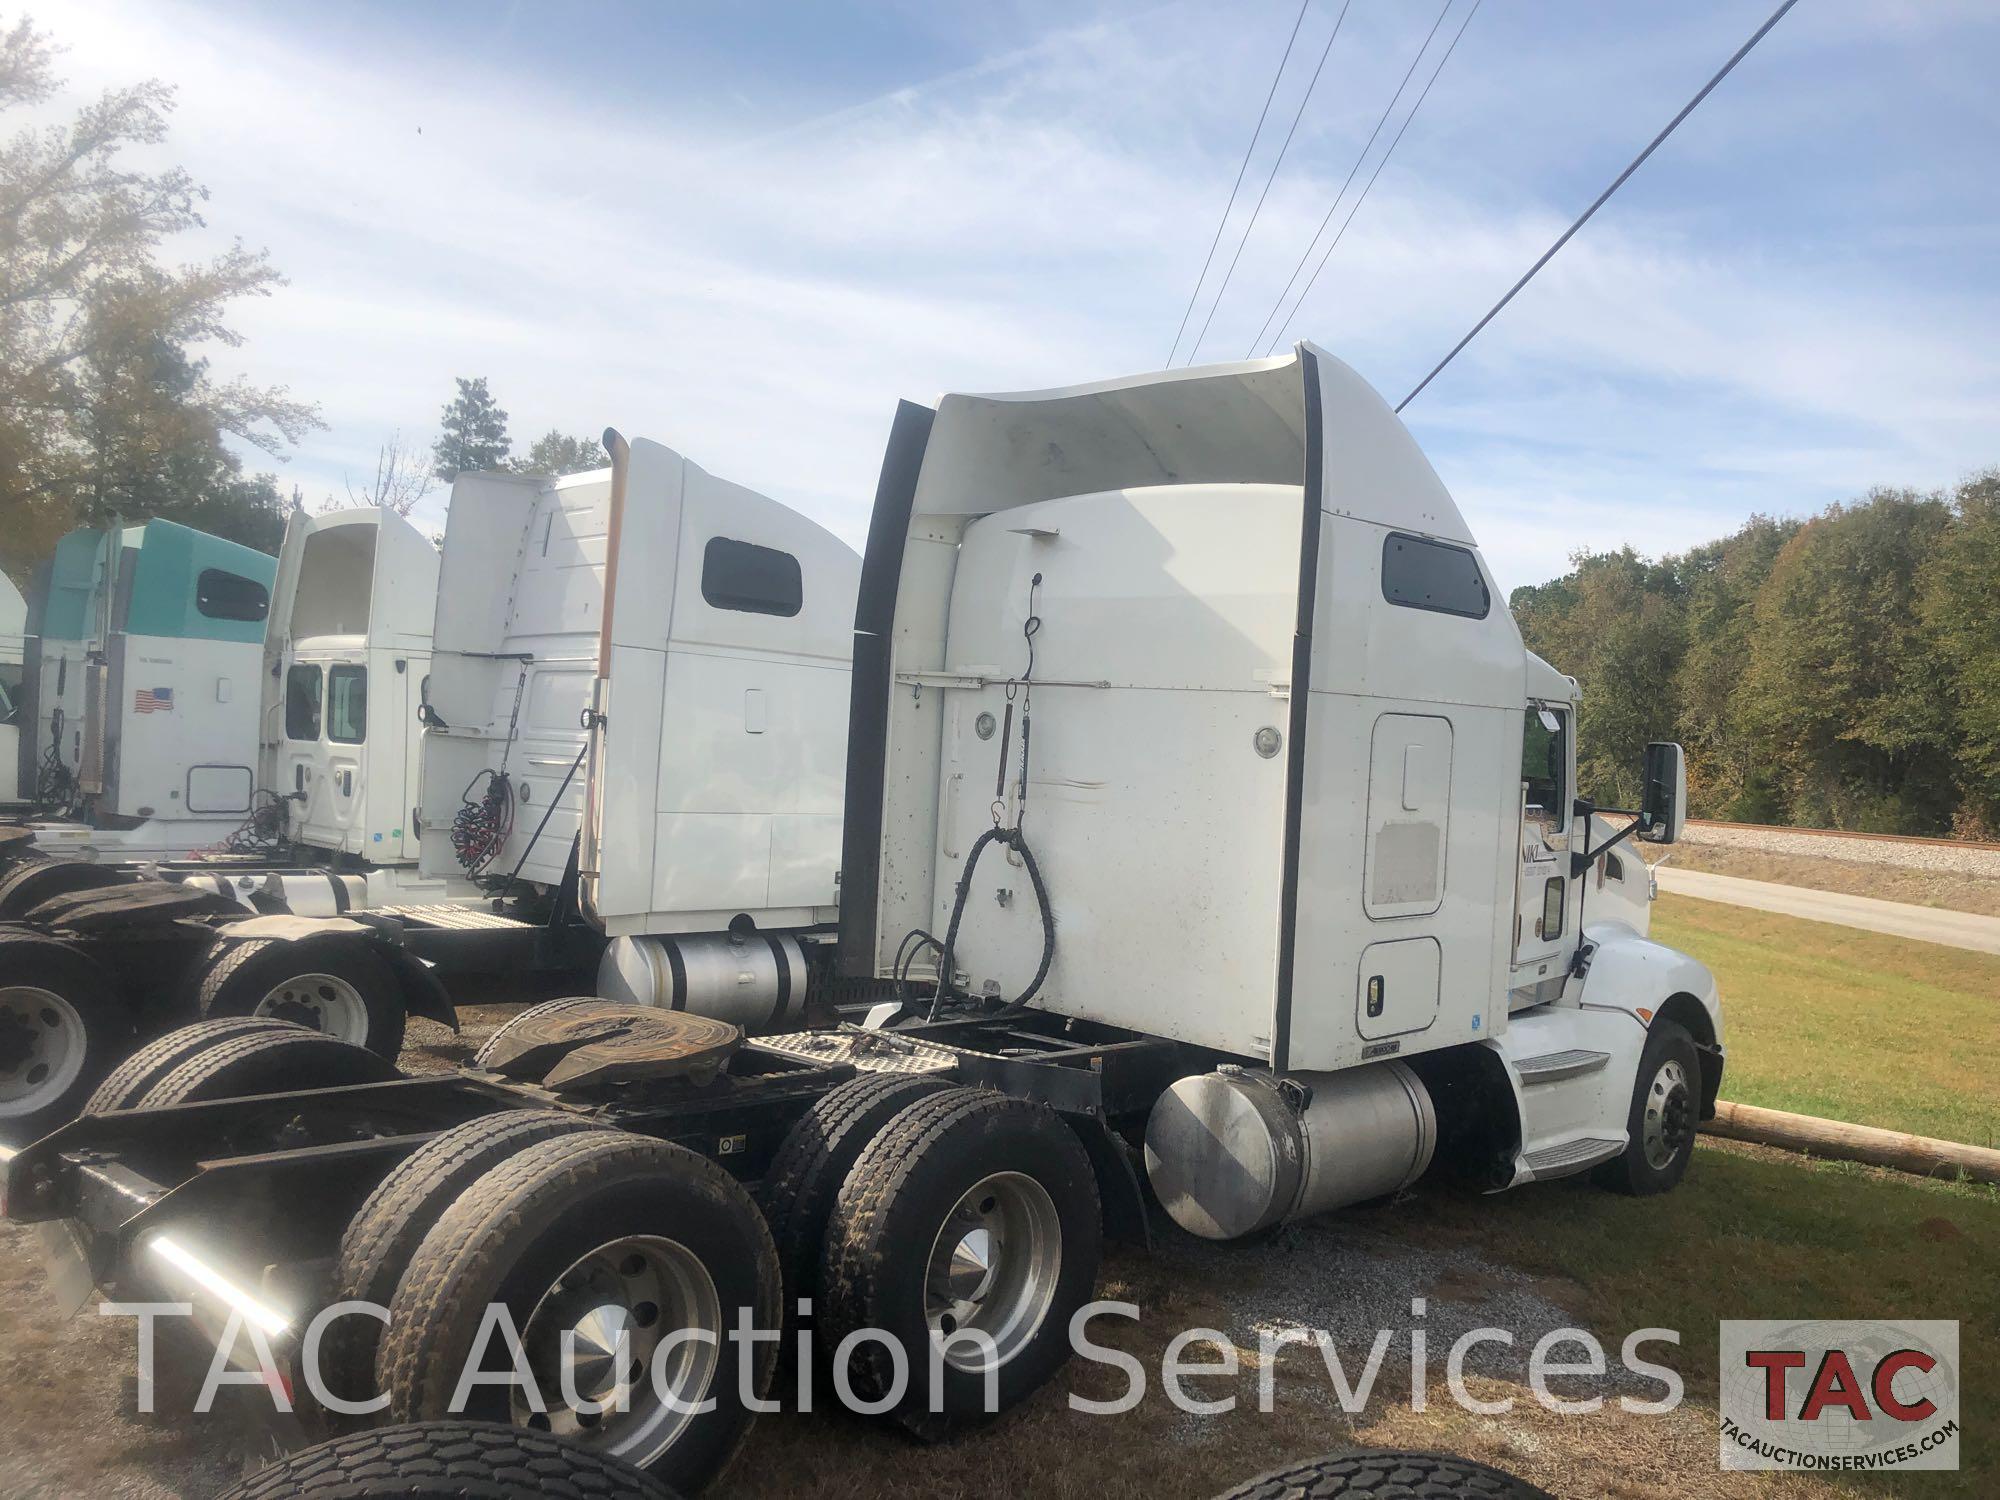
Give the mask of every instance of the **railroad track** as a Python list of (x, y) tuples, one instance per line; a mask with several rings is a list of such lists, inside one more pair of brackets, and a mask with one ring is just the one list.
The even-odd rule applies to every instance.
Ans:
[(2000, 842), (1839, 830), (1790, 825), (1764, 825), (1733, 821), (1688, 819), (1688, 827), (1755, 833), (1765, 833), (1927, 846), (1951, 850), (1990, 852), (2000, 854)]

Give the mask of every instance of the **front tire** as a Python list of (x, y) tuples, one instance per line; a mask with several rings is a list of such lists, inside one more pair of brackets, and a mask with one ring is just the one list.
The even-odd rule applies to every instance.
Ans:
[(209, 963), (198, 988), (198, 1007), (203, 1017), (259, 1016), (291, 1021), (394, 1060), (401, 1050), (407, 1018), (402, 988), (390, 966), (364, 938), (348, 933), (327, 933), (296, 940), (258, 938), (239, 941)]
[[(1043, 1384), (1069, 1358), (1069, 1320), (1091, 1297), (1103, 1243), (1100, 1208), (1091, 1162), (1069, 1128), (1050, 1108), (987, 1090), (958, 1088), (918, 1100), (899, 1113), (864, 1150), (841, 1188), (826, 1235), (819, 1320), (823, 1344), (837, 1361), (840, 1342), (856, 1334), (845, 1368), (849, 1388), (864, 1403), (886, 1402), (894, 1392), (897, 1356), (867, 1329), (886, 1333), (897, 1345), (906, 1382), (889, 1414), (920, 1439), (933, 1440), (1011, 1408)], [(979, 1334), (991, 1344), (952, 1337)]]
[[(775, 1361), (776, 1338), (748, 1342), (727, 1335), (746, 1314), (753, 1328), (775, 1334), (780, 1328), (780, 1286), (775, 1251), (761, 1216), (745, 1189), (713, 1162), (669, 1143), (618, 1131), (596, 1131), (541, 1143), (509, 1158), (480, 1177), (444, 1212), (411, 1259), (393, 1299), (376, 1362), (393, 1421), (433, 1420), (445, 1416), (475, 1355), (484, 1371), (507, 1367), (506, 1347), (488, 1307), (503, 1307), (517, 1332), (545, 1410), (537, 1411), (518, 1385), (469, 1384), (462, 1416), (551, 1431), (636, 1464), (676, 1489), (691, 1493), (716, 1476), (735, 1455), (755, 1417), (740, 1392), (765, 1395)], [(564, 1334), (574, 1341), (574, 1385), (580, 1401), (612, 1407), (595, 1415), (568, 1406), (560, 1379)], [(702, 1338), (673, 1338), (687, 1328), (701, 1331)]]
[(1700, 1103), (1700, 1060), (1689, 1032), (1675, 1022), (1661, 1021), (1652, 1025), (1638, 1068), (1628, 1116), (1628, 1145), (1622, 1154), (1594, 1170), (1593, 1179), (1600, 1186), (1632, 1196), (1651, 1196), (1672, 1190), (1685, 1174), (1692, 1160)]

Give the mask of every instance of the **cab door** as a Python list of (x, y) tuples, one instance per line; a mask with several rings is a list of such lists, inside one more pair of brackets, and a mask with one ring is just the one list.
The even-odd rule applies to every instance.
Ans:
[(365, 663), (335, 662), (327, 666), (324, 729), (326, 748), (325, 767), (327, 820), (339, 830), (341, 846), (360, 853), (355, 841), (358, 811), (363, 804), (365, 767), (364, 750), (367, 738), (369, 673)]
[(1573, 830), (1573, 712), (1569, 704), (1530, 702), (1523, 717), (1519, 839), (1510, 1009), (1546, 1002), (1559, 995), (1576, 942), (1570, 893), (1569, 862)]

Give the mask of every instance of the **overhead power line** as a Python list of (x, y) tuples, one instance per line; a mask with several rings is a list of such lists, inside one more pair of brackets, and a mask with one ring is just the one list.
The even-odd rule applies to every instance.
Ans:
[(1271, 84), (1228, 200), (1177, 331), (1167, 364), (1170, 368), (1212, 262), (1259, 138), (1273, 99), (1311, 0), (1303, 0)]
[(1399, 413), (1477, 336), (1563, 247), (1795, 5), (1798, 0), (1785, 0), (1574, 222), (1422, 380), (1394, 408)]
[(1412, 60), (1398, 88), (1379, 118), (1370, 136), (1355, 160), (1342, 186), (1301, 255), (1285, 286), (1250, 346), (1246, 358), (1252, 356), (1292, 289), (1358, 172), (1402, 96), (1422, 57), (1429, 47), (1453, 1), (1446, 0), (1430, 31)]
[(1351, 0), (1344, 0), (1314, 72), (1301, 99), (1285, 138), (1268, 174), (1200, 331), (1190, 348), (1188, 362), (1191, 366), (1196, 359), (1263, 206), (1314, 91), (1351, 4)]

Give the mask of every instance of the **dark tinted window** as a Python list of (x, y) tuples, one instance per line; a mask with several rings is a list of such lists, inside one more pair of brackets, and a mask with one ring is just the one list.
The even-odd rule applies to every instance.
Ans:
[(264, 585), (253, 580), (218, 569), (206, 569), (198, 576), (196, 608), (205, 616), (218, 619), (244, 621), (261, 621), (267, 617), (269, 600), (268, 592)]
[(709, 540), (705, 549), (702, 579), (703, 598), (715, 608), (791, 617), (798, 614), (802, 606), (802, 576), (798, 560), (787, 552), (717, 536)]
[(296, 741), (316, 742), (320, 735), (322, 690), (322, 671), (318, 665), (296, 664), (289, 669), (286, 684), (285, 728), (287, 738)]
[(355, 665), (336, 665), (328, 672), (327, 693), (327, 738), (338, 743), (358, 744), (365, 742), (367, 715), (367, 676), (365, 667)]
[(1483, 619), (1490, 611), (1491, 597), (1473, 553), (1467, 549), (1403, 534), (1391, 534), (1385, 541), (1383, 559), (1383, 593), (1393, 604)]

